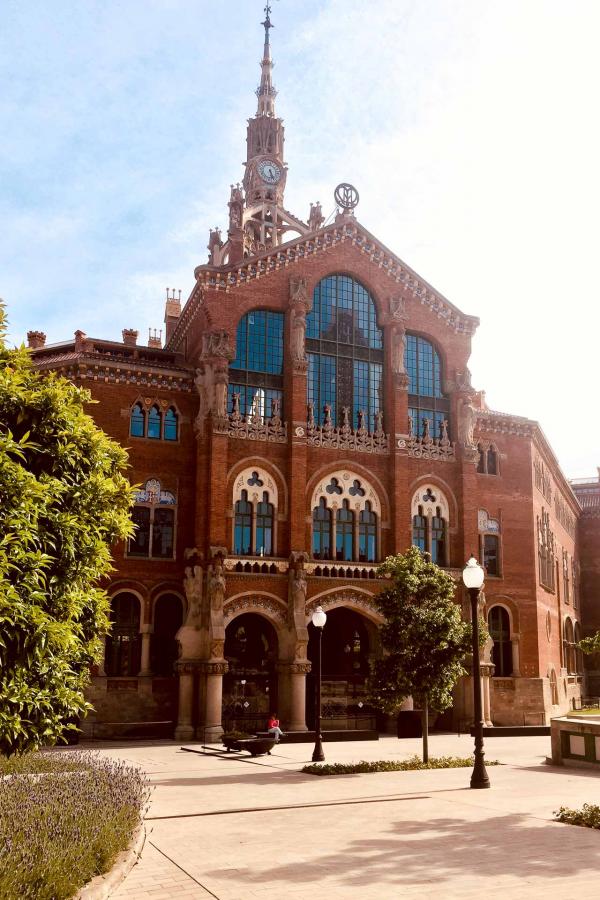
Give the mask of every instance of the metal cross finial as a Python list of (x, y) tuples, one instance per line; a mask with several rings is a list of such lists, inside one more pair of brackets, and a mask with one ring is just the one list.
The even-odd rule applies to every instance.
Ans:
[(268, 38), (268, 33), (269, 29), (274, 27), (271, 22), (270, 17), (271, 7), (270, 2), (267, 2), (264, 8), (265, 16), (266, 16), (265, 20), (262, 24), (265, 28), (266, 33)]

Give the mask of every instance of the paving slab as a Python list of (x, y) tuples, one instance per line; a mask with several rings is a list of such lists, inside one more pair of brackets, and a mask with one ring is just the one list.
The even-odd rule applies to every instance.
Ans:
[[(486, 755), (504, 764), (490, 768), (491, 790), (469, 790), (470, 769), (382, 773), (319, 778), (299, 773), (302, 765), (310, 761), (311, 745), (280, 745), (271, 756), (255, 758), (207, 752), (187, 753), (175, 742), (93, 744), (99, 752), (130, 761), (147, 771), (154, 788), (147, 824), (150, 834), (141, 860), (114, 896), (120, 900), (214, 897), (218, 900), (252, 900), (285, 894), (301, 900), (428, 898), (531, 898), (600, 898), (600, 832), (553, 822), (553, 811), (562, 805), (579, 806), (584, 802), (600, 802), (600, 773), (546, 766), (549, 737), (492, 738), (486, 742)], [(420, 750), (421, 740), (386, 737), (378, 741), (326, 744), (328, 762), (407, 758)], [(473, 745), (470, 736), (435, 735), (430, 736), (430, 754), (469, 756)]]

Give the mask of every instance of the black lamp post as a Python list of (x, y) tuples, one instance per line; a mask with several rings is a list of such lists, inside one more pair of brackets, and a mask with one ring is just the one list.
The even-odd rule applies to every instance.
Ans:
[(474, 733), (475, 739), (474, 766), (471, 778), (470, 787), (476, 789), (490, 788), (490, 782), (485, 766), (484, 755), (482, 701), (481, 690), (478, 606), (478, 597), (484, 581), (484, 571), (475, 558), (471, 555), (463, 571), (463, 582), (469, 593), (471, 604), (472, 630), (472, 650), (473, 660), (472, 665), (474, 700)]
[(323, 629), (327, 619), (327, 615), (319, 605), (312, 616), (312, 621), (317, 633), (317, 662), (315, 684), (315, 745), (312, 756), (312, 762), (323, 761), (325, 758), (322, 745), (321, 724), (321, 675), (322, 641)]

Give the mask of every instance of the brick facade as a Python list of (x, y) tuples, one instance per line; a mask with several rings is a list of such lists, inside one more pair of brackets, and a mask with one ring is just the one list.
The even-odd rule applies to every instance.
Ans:
[[(537, 724), (567, 710), (581, 692), (578, 656), (563, 642), (566, 618), (578, 629), (586, 596), (595, 594), (600, 575), (587, 560), (597, 546), (598, 531), (581, 519), (581, 507), (536, 422), (491, 411), (471, 385), (468, 362), (478, 319), (462, 313), (363, 228), (350, 208), (341, 208), (334, 222), (326, 227), (316, 204), (306, 224), (283, 209), (283, 178), (271, 192), (268, 183), (284, 171), (282, 121), (274, 117), (271, 78), (267, 23), (258, 114), (250, 121), (244, 189), (232, 188), (228, 241), (211, 231), (209, 263), (196, 268), (196, 284), (183, 310), (174, 295), (166, 300), (166, 347), (139, 347), (136, 333), (126, 329), (123, 343), (91, 339), (78, 331), (74, 341), (48, 347), (39, 331), (29, 340), (37, 367), (56, 370), (89, 389), (97, 403), (89, 410), (101, 427), (129, 449), (132, 482), (143, 486), (154, 478), (175, 500), (175, 537), (173, 559), (132, 557), (123, 546), (115, 548), (115, 571), (107, 587), (112, 597), (133, 594), (140, 607), (137, 638), (124, 630), (119, 652), (126, 655), (135, 641), (140, 670), (117, 673), (100, 668), (93, 678), (94, 729), (113, 722), (177, 722), (178, 738), (205, 737), (254, 713), (258, 720), (276, 705), (285, 728), (304, 729), (311, 715), (309, 615), (319, 603), (331, 614), (330, 653), (336, 655), (336, 633), (353, 668), (345, 680), (331, 673), (330, 726), (367, 728), (374, 718), (361, 698), (368, 658), (378, 653), (375, 564), (364, 561), (318, 560), (313, 556), (312, 511), (319, 487), (336, 476), (341, 486), (356, 482), (372, 495), (377, 515), (377, 559), (405, 550), (411, 543), (416, 497), (427, 493), (447, 508), (445, 565), (457, 576), (457, 602), (463, 602), (460, 571), (471, 552), (480, 557), (486, 533), (498, 540), (497, 574), (486, 576), (484, 614), (499, 606), (506, 627), (502, 678), (491, 664), (500, 650), (485, 649), (486, 718), (497, 724)], [(383, 337), (382, 423), (358, 434), (354, 424), (345, 432), (339, 415), (329, 428), (307, 415), (306, 319), (316, 286), (331, 274), (343, 274), (368, 290)], [(282, 417), (237, 415), (225, 398), (240, 319), (258, 309), (285, 314)], [(448, 439), (409, 429), (409, 382), (403, 354), (407, 334), (423, 337), (439, 354), (442, 390), (448, 401)], [(234, 491), (243, 471), (255, 471), (277, 497), (274, 556), (234, 554)], [(135, 436), (130, 414), (137, 403), (145, 417), (154, 406), (162, 418), (171, 409), (178, 421), (177, 440)], [(234, 639), (267, 646), (263, 662), (241, 679), (231, 665), (232, 630), (237, 619), (248, 624)], [(156, 675), (158, 604), (162, 620), (178, 630), (179, 657), (174, 670)], [(541, 521), (553, 539), (554, 585), (540, 583), (539, 531)], [(454, 710), (455, 724), (466, 723), (470, 716), (468, 692), (459, 687)], [(582, 580), (565, 591), (563, 558), (570, 574), (581, 560)]]

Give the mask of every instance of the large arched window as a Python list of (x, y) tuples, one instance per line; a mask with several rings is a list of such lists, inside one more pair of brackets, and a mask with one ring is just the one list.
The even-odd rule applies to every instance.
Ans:
[(354, 428), (358, 427), (359, 411), (365, 412), (365, 423), (370, 431), (375, 431), (375, 414), (382, 409), (383, 344), (382, 333), (377, 324), (375, 304), (372, 297), (363, 286), (348, 275), (338, 274), (323, 278), (314, 289), (312, 310), (307, 317), (306, 345), (309, 364), (307, 386), (309, 403), (313, 404), (315, 420), (318, 424), (323, 424), (325, 404), (331, 408), (331, 420), (334, 425), (343, 425), (343, 408), (349, 408)]
[(437, 351), (431, 342), (414, 334), (406, 334), (405, 367), (409, 377), (409, 413), (412, 423), (412, 430), (415, 435), (422, 436), (424, 432), (424, 420), (429, 419), (431, 437), (440, 438), (442, 421), (449, 419), (449, 401), (442, 391), (442, 379), (441, 362)]
[(110, 618), (112, 625), (111, 632), (106, 639), (105, 670), (108, 676), (137, 676), (140, 668), (140, 602), (137, 596), (131, 593), (120, 593), (111, 599)]
[(312, 495), (312, 523), (313, 529), (312, 550), (314, 559), (334, 559), (339, 561), (374, 562), (379, 558), (381, 508), (379, 498), (373, 487), (355, 472), (341, 470), (333, 474), (328, 474), (316, 487)]
[(492, 661), (495, 667), (494, 677), (511, 677), (513, 672), (512, 651), (512, 645), (510, 635), (510, 622), (509, 615), (506, 609), (500, 606), (493, 606), (489, 612), (488, 617), (488, 627), (491, 639), (493, 640)]
[(279, 410), (281, 415), (283, 392), (283, 343), (284, 313), (261, 310), (253, 310), (242, 317), (237, 327), (236, 340), (236, 358), (231, 362), (228, 390), (228, 409), (232, 412), (234, 392), (240, 395), (240, 414), (245, 418), (252, 416), (271, 417), (273, 400), (279, 401)]
[(233, 552), (237, 555), (273, 556), (276, 552), (276, 514), (278, 506), (278, 491), (276, 483), (267, 471), (261, 468), (248, 467), (240, 472), (236, 477), (233, 489)]
[(438, 487), (431, 484), (426, 484), (418, 489), (413, 496), (411, 505), (412, 521), (412, 543), (422, 551), (429, 553), (433, 562), (441, 566), (448, 566), (448, 539), (447, 535), (449, 516), (449, 504), (444, 494)]

